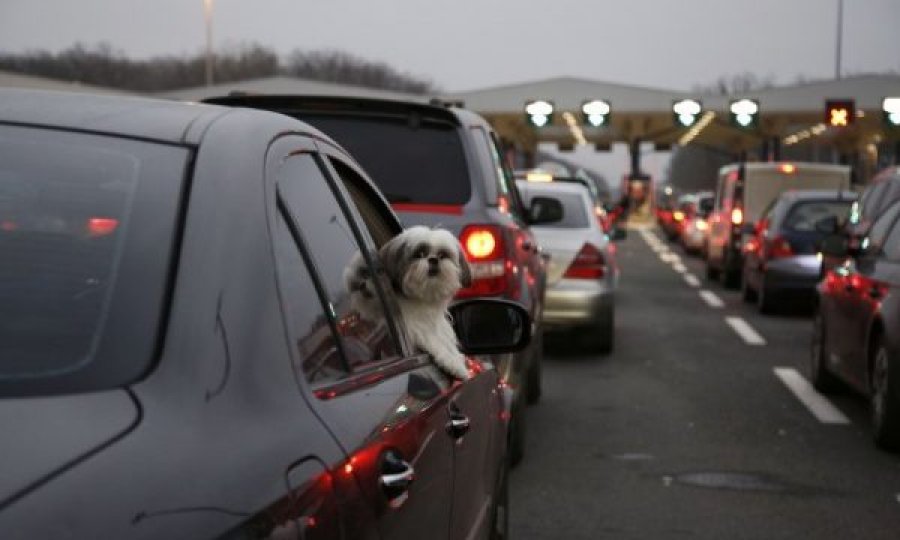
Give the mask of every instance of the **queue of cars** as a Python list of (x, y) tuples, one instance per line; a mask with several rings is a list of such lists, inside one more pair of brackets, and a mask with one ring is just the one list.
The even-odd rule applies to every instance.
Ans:
[[(201, 106), (145, 99), (0, 89), (0, 301), (0, 420), (8, 436), (0, 443), (6, 461), (0, 495), (0, 522), (5, 538), (81, 537), (188, 538), (506, 538), (508, 467), (523, 457), (524, 406), (541, 397), (542, 332), (560, 322), (598, 325), (602, 352), (612, 349), (614, 287), (618, 274), (613, 249), (586, 186), (570, 185), (521, 196), (490, 125), (472, 112), (438, 105), (345, 98), (261, 97), (222, 98)], [(363, 313), (347, 280), (347, 269), (380, 276), (379, 248), (409, 224), (441, 225), (457, 234), (473, 273), (472, 286), (462, 290), (450, 311), (471, 376), (462, 382), (446, 375), (405, 339), (393, 289), (374, 278), (365, 301), (378, 303), (377, 321)], [(581, 320), (554, 290), (572, 289), (574, 283), (598, 292)], [(554, 227), (577, 232), (584, 241), (573, 255), (553, 247)]]
[[(874, 443), (887, 450), (900, 451), (900, 166), (889, 167), (874, 177), (861, 194), (849, 190), (849, 172), (847, 167), (804, 163), (776, 163), (726, 167), (722, 169), (713, 212), (706, 218), (713, 223), (706, 244), (708, 277), (722, 278), (726, 285), (739, 284), (744, 301), (755, 302), (761, 313), (770, 313), (797, 301), (813, 305), (813, 336), (810, 350), (809, 377), (816, 390), (827, 394), (845, 386), (869, 400)], [(661, 228), (673, 227), (675, 211), (688, 215), (695, 195), (681, 197), (679, 206), (658, 215)]]

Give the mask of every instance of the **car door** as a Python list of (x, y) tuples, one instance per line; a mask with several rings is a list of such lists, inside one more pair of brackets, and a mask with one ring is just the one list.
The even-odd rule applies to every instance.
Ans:
[[(372, 246), (362, 243), (361, 224), (347, 212), (353, 205), (341, 196), (323, 156), (314, 151), (293, 151), (275, 163), (276, 193), (282, 225), (276, 231), (283, 244), (294, 247), (292, 255), (282, 257), (285, 266), (279, 270), (281, 281), (297, 280), (297, 269), (305, 265), (311, 269), (310, 275), (326, 316), (296, 328), (293, 338), (299, 352), (295, 369), (302, 390), (343, 447), (348, 457), (338, 473), (354, 480), (367, 503), (382, 538), (447, 538), (453, 468), (453, 440), (445, 432), (451, 397), (449, 381), (423, 356), (407, 354), (396, 336), (392, 312), (384, 302), (386, 291), (373, 279), (375, 299), (380, 317), (371, 316), (355, 302), (345, 284), (348, 268), (363, 269), (374, 277)], [(347, 533), (351, 539), (373, 531), (358, 529)]]
[[(454, 381), (444, 390), (447, 400), (441, 403), (448, 415), (442, 430), (433, 436), (453, 442), (453, 468), (452, 497), (448, 502), (452, 511), (449, 538), (455, 539), (484, 537), (490, 525), (490, 509), (499, 480), (498, 475), (506, 470), (501, 467), (505, 443), (505, 419), (501, 414), (503, 407), (498, 375), (492, 364), (470, 359), (473, 368), (471, 378), (464, 382)], [(326, 165), (345, 199), (353, 200), (356, 204), (348, 207), (349, 213), (360, 226), (361, 242), (365, 249), (372, 250), (388, 239), (383, 233), (390, 228), (372, 200), (364, 196), (365, 184), (361, 172), (339, 154), (321, 145), (327, 155)], [(388, 311), (399, 319), (399, 311), (395, 309), (392, 295), (388, 294), (385, 299)]]
[(839, 290), (836, 298), (839, 334), (835, 336), (838, 350), (846, 375), (856, 387), (863, 389), (867, 388), (867, 346), (868, 330), (879, 303), (880, 292), (884, 285), (881, 281), (884, 263), (882, 256), (886, 238), (900, 215), (900, 202), (897, 202), (876, 218), (868, 234), (862, 241), (859, 254), (855, 260), (846, 265), (842, 276), (843, 288)]

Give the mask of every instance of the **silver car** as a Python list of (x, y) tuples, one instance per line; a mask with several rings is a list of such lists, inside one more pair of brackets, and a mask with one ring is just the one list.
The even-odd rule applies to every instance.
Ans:
[(549, 258), (543, 322), (547, 330), (577, 330), (584, 344), (594, 351), (608, 353), (613, 349), (614, 323), (614, 294), (619, 274), (614, 247), (595, 214), (590, 192), (583, 185), (572, 183), (518, 181), (518, 185), (526, 206), (531, 207), (542, 199), (554, 199), (563, 209), (563, 219), (549, 225), (533, 225), (532, 230), (542, 250)]

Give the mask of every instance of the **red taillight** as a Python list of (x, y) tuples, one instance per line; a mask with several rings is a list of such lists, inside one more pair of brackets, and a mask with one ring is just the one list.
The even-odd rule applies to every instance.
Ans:
[(505, 249), (502, 232), (499, 226), (493, 225), (468, 225), (460, 232), (460, 242), (470, 264), (472, 272), (472, 284), (458, 292), (457, 297), (462, 298), (482, 296), (495, 296), (505, 293), (509, 288), (513, 267), (512, 261), (506, 260)]
[(733, 225), (742, 225), (744, 217), (743, 213), (742, 208), (738, 207), (734, 207), (731, 212), (731, 221)]
[(577, 279), (598, 279), (604, 277), (606, 269), (606, 263), (602, 253), (596, 247), (589, 243), (585, 243), (567, 269), (563, 277)]
[(113, 218), (98, 218), (97, 217), (88, 219), (87, 224), (87, 231), (90, 236), (105, 236), (114, 232), (118, 226), (118, 220)]
[(789, 242), (784, 238), (780, 236), (777, 236), (769, 241), (766, 251), (767, 258), (772, 259), (793, 256), (794, 252)]

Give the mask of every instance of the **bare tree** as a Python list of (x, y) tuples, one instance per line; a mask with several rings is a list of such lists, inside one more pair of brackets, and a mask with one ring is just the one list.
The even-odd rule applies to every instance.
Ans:
[(718, 95), (725, 95), (740, 94), (760, 89), (771, 88), (774, 84), (775, 79), (772, 75), (768, 75), (761, 77), (749, 72), (745, 72), (728, 76), (720, 76), (713, 83), (694, 85), (693, 91), (699, 93)]

